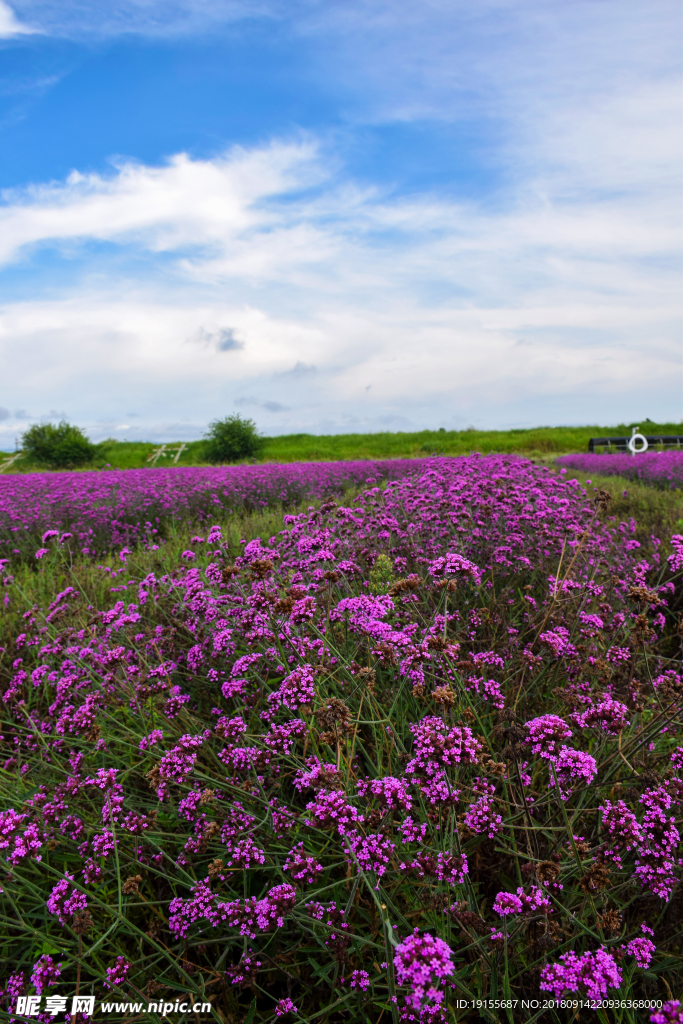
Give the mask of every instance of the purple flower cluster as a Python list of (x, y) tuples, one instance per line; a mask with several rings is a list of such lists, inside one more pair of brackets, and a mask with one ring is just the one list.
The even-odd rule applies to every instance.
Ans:
[(425, 1005), (431, 1003), (439, 1004), (443, 1003), (444, 993), (437, 987), (454, 973), (451, 949), (443, 940), (428, 933), (421, 934), (416, 927), (413, 934), (406, 937), (395, 949), (393, 962), (398, 984), (408, 988), (406, 1002), (409, 1007), (418, 1011)]
[(532, 753), (547, 759), (553, 758), (559, 751), (559, 743), (572, 737), (572, 732), (563, 719), (553, 714), (547, 714), (526, 722), (525, 727), (529, 734), (525, 741), (531, 744)]
[(226, 922), (229, 927), (239, 929), (240, 934), (254, 939), (257, 931), (268, 931), (275, 927), (283, 927), (285, 918), (292, 910), (296, 902), (296, 891), (291, 885), (284, 884), (273, 887), (263, 899), (252, 898), (242, 901), (218, 902), (216, 894), (211, 891), (209, 878), (194, 885), (191, 899), (175, 898), (169, 905), (169, 928), (175, 936), (185, 937), (196, 922), (207, 922), (215, 929), (220, 922)]
[(289, 1015), (295, 1015), (298, 1013), (297, 1008), (291, 999), (285, 998), (278, 1001), (275, 1008), (275, 1016), (279, 1018)]
[(57, 984), (63, 965), (61, 962), (57, 964), (49, 954), (43, 954), (34, 965), (31, 975), (31, 982), (38, 994), (42, 994), (48, 987)]
[(75, 917), (87, 910), (87, 899), (84, 893), (80, 891), (72, 884), (74, 876), (68, 875), (54, 886), (46, 904), (48, 912), (56, 916), (62, 926), (72, 922)]
[(457, 799), (458, 791), (454, 790), (448, 776), (447, 769), (476, 764), (481, 748), (481, 743), (467, 726), (455, 726), (448, 728), (442, 719), (434, 716), (428, 716), (410, 727), (415, 741), (414, 757), (406, 764), (406, 772), (412, 784), (419, 787), (423, 794), (430, 803), (453, 802)]
[(392, 776), (386, 776), (376, 779), (358, 780), (357, 785), (359, 796), (366, 798), (374, 797), (380, 806), (388, 810), (410, 810), (412, 806), (412, 798), (405, 780), (399, 779)]
[(463, 823), (467, 829), (476, 834), (486, 834), (491, 839), (502, 830), (503, 824), (502, 816), (496, 812), (494, 798), (495, 786), (486, 779), (476, 777), (472, 789), (477, 798), (468, 807), (463, 819)]
[(39, 862), (41, 858), (40, 851), (45, 841), (36, 823), (28, 821), (28, 814), (18, 814), (12, 807), (8, 811), (0, 812), (0, 850), (6, 850), (5, 858), (11, 863), (15, 865), (25, 858), (32, 858)]
[(481, 586), (483, 573), (481, 569), (471, 561), (456, 553), (449, 553), (429, 563), (428, 568), (429, 574), (435, 577), (448, 576), (461, 577), (472, 582), (476, 586)]
[(550, 912), (544, 908), (550, 908), (551, 902), (539, 887), (532, 886), (529, 893), (525, 894), (524, 887), (518, 887), (516, 895), (508, 892), (498, 892), (493, 904), (493, 910), (502, 917), (512, 914), (532, 914), (541, 910), (545, 913)]
[(111, 967), (106, 969), (106, 974), (107, 980), (104, 984), (105, 988), (112, 989), (123, 984), (132, 966), (132, 964), (123, 957), (119, 956)]
[[(364, 836), (355, 831), (349, 831), (344, 834), (347, 847), (351, 855), (349, 863), (356, 863), (359, 870), (374, 874), (379, 879), (386, 873), (395, 844), (383, 834), (371, 834)], [(379, 880), (374, 887), (379, 889)]]
[(555, 460), (558, 465), (598, 475), (617, 475), (655, 487), (670, 489), (683, 487), (683, 451), (675, 450), (667, 450), (659, 452), (648, 451), (633, 456), (629, 454), (594, 454), (586, 453), (560, 456)]
[(651, 1024), (683, 1024), (683, 1006), (679, 1000), (671, 1000), (663, 1003), (661, 1009), (651, 1015), (650, 1020)]
[(645, 811), (640, 824), (632, 810), (621, 800), (614, 804), (608, 800), (600, 807), (603, 831), (607, 836), (604, 852), (605, 858), (621, 866), (622, 856), (636, 850), (634, 877), (646, 888), (662, 899), (668, 900), (678, 880), (673, 872), (678, 863), (677, 852), (680, 841), (680, 834), (675, 824), (676, 818), (668, 812), (674, 803), (683, 803), (683, 787), (673, 788), (662, 786), (653, 789), (646, 789), (639, 800)]
[(589, 952), (579, 955), (572, 951), (560, 955), (559, 963), (548, 964), (542, 969), (540, 987), (542, 991), (552, 992), (556, 999), (560, 999), (569, 993), (579, 993), (591, 1000), (599, 1000), (607, 996), (609, 988), (619, 988), (622, 981), (622, 972), (613, 955), (603, 947), (594, 952)]
[(315, 857), (309, 856), (304, 853), (304, 844), (303, 841), (294, 846), (290, 851), (283, 865), (283, 871), (289, 872), (294, 880), (301, 881), (311, 884), (315, 882), (323, 872), (323, 866), (317, 861)]

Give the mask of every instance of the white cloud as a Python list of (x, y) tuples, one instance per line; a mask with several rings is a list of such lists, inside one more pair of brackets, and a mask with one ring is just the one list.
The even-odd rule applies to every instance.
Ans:
[[(668, 416), (677, 408), (678, 327), (680, 312), (677, 273), (669, 268), (678, 250), (677, 227), (670, 218), (671, 195), (665, 188), (650, 196), (640, 185), (616, 197), (552, 194), (553, 175), (542, 194), (529, 188), (510, 196), (500, 212), (431, 195), (395, 199), (339, 179), (312, 142), (282, 143), (202, 161), (180, 155), (161, 167), (123, 164), (107, 177), (72, 175), (67, 181), (10, 194), (0, 214), (0, 251), (5, 262), (26, 262), (37, 246), (65, 246), (77, 272), (62, 296), (6, 304), (0, 311), (0, 350), (16, 402), (32, 408), (60, 402), (72, 416), (94, 422), (105, 405), (114, 426), (130, 405), (147, 410), (135, 431), (160, 431), (168, 407), (200, 426), (248, 393), (271, 429), (342, 429), (353, 417), (365, 424), (463, 419), (500, 423), (510, 410), (544, 408), (545, 395), (564, 397), (556, 408), (593, 410), (593, 419), (640, 394)], [(126, 257), (138, 260), (144, 252), (154, 272), (142, 282), (126, 274)], [(91, 246), (104, 241), (121, 253), (110, 263)], [(9, 437), (16, 424), (4, 420), (3, 431)]]
[(16, 16), (12, 9), (4, 0), (0, 0), (0, 39), (7, 39), (22, 35), (34, 34), (37, 30), (21, 22)]

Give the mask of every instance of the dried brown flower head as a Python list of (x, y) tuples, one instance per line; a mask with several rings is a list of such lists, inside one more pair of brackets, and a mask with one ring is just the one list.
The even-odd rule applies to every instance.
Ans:
[(418, 898), (420, 903), (425, 909), (441, 911), (447, 909), (450, 903), (451, 899), (447, 893), (434, 893), (428, 890), (420, 890)]
[(662, 604), (662, 600), (657, 593), (645, 586), (639, 585), (635, 585), (630, 587), (627, 595), (629, 599), (647, 604), (657, 606)]
[(443, 705), (446, 707), (452, 707), (456, 701), (456, 696), (449, 686), (442, 686), (435, 689), (432, 695), (435, 702)]
[(210, 821), (204, 828), (201, 836), (202, 840), (208, 841), (220, 832), (220, 825), (215, 821)]
[(217, 858), (210, 862), (207, 869), (209, 877), (213, 879), (221, 873), (223, 869), (223, 862), (221, 858)]
[(558, 864), (553, 861), (544, 861), (536, 865), (536, 875), (540, 882), (554, 882), (559, 876), (561, 872), (561, 869)]
[(608, 492), (604, 490), (598, 490), (594, 498), (595, 505), (598, 512), (601, 512), (606, 510), (613, 499), (612, 495)]
[(231, 581), (232, 577), (239, 573), (239, 569), (234, 565), (226, 565), (223, 569), (221, 575), (222, 583), (227, 584)]
[(621, 916), (616, 909), (607, 909), (597, 917), (598, 927), (608, 936), (613, 937), (619, 934), (621, 927)]
[(252, 575), (252, 578), (262, 580), (273, 570), (274, 566), (273, 562), (267, 558), (262, 559), (256, 559), (251, 562), (249, 567)]
[(373, 693), (376, 685), (376, 676), (374, 670), (364, 667), (359, 670), (358, 675), (359, 681), (365, 685), (370, 693)]
[(609, 869), (603, 860), (596, 860), (590, 868), (579, 880), (579, 886), (586, 895), (593, 895), (603, 890), (609, 886), (610, 882), (610, 874)]
[(139, 886), (142, 881), (142, 876), (138, 874), (134, 876), (130, 876), (126, 878), (123, 884), (122, 889), (123, 894), (128, 895), (136, 893), (139, 893)]
[(558, 945), (558, 940), (553, 935), (549, 928), (548, 930), (537, 939), (536, 944), (541, 951), (546, 951), (551, 949)]
[(366, 816), (366, 820), (368, 828), (373, 831), (376, 831), (384, 818), (384, 811), (374, 807)]
[(340, 736), (351, 731), (352, 731), (351, 716), (351, 712), (348, 706), (341, 699), (333, 697), (327, 700), (324, 706), (315, 712), (315, 716), (319, 726)]
[(634, 640), (639, 643), (646, 643), (656, 636), (656, 632), (651, 627), (645, 614), (639, 614), (636, 618), (633, 633)]
[(490, 930), (485, 922), (477, 913), (465, 909), (461, 910), (456, 910), (452, 915), (461, 925), (464, 928), (481, 935), (485, 934)]
[(408, 591), (414, 591), (418, 589), (422, 586), (422, 580), (418, 575), (412, 574), (405, 578), (398, 579), (391, 587), (388, 592), (390, 596), (397, 596)]
[(75, 919), (72, 925), (72, 929), (76, 935), (85, 935), (90, 931), (94, 923), (90, 911), (86, 910), (79, 915)]

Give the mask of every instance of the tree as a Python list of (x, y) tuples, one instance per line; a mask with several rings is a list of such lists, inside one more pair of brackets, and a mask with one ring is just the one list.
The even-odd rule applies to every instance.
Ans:
[(232, 415), (224, 419), (213, 421), (209, 426), (205, 439), (204, 453), (207, 460), (212, 463), (234, 462), (257, 455), (262, 443), (256, 425), (252, 420), (243, 418), (238, 415)]
[(91, 462), (97, 453), (97, 446), (92, 444), (80, 428), (61, 420), (60, 424), (33, 424), (24, 433), (21, 438), (22, 447), (32, 461), (39, 465), (51, 468), (69, 468)]

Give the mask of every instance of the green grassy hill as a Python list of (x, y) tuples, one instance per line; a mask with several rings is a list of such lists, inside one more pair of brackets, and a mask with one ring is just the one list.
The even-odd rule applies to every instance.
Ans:
[[(431, 454), (462, 455), (472, 452), (512, 452), (534, 456), (586, 451), (589, 438), (595, 436), (630, 435), (631, 427), (637, 425), (646, 433), (683, 433), (683, 423), (658, 424), (641, 420), (638, 424), (622, 424), (614, 426), (548, 427), (502, 431), (448, 431), (443, 429), (435, 431), (326, 435), (296, 434), (265, 438), (258, 462), (326, 461), (418, 457)], [(151, 465), (151, 459), (159, 444), (111, 440), (103, 443), (100, 456), (92, 468), (137, 468)], [(203, 465), (203, 441), (188, 442), (178, 461), (178, 465)], [(181, 442), (166, 445), (166, 452), (158, 457), (156, 466), (172, 465), (176, 449)], [(30, 468), (20, 458), (9, 471), (26, 471)]]

